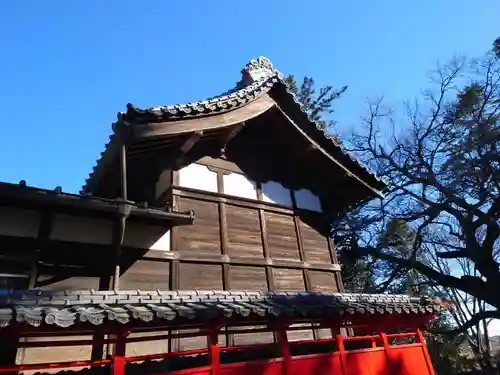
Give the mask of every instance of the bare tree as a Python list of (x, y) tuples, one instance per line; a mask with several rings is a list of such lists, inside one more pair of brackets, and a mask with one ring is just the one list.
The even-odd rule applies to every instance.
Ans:
[[(391, 265), (393, 271), (389, 279), (409, 270), (417, 271), (431, 287), (442, 287), (454, 294), (454, 299), (475, 298), (477, 308), (471, 308), (469, 302), (460, 305), (467, 310), (456, 313), (460, 320), (460, 330), (472, 332), (486, 318), (500, 318), (500, 268), (500, 158), (498, 152), (500, 145), (500, 55), (495, 48), (483, 58), (475, 61), (458, 58), (443, 66), (439, 66), (431, 76), (433, 88), (423, 93), (422, 99), (406, 107), (405, 118), (399, 118), (397, 113), (385, 107), (381, 99), (370, 103), (364, 122), (364, 131), (353, 136), (352, 149), (383, 178), (389, 182), (385, 199), (360, 207), (347, 216), (339, 232), (343, 239), (349, 238), (352, 250), (359, 256), (369, 256)], [(407, 223), (416, 235), (408, 252), (398, 251), (397, 236), (384, 236), (390, 223), (395, 220)], [(362, 230), (355, 226), (362, 216), (367, 223)], [(461, 264), (474, 272), (465, 272)]]
[[(455, 327), (463, 327), (470, 321), (472, 317), (478, 314), (483, 314), (487, 311), (492, 310), (492, 307), (476, 297), (465, 293), (454, 288), (443, 287), (434, 283), (430, 289), (433, 295), (453, 303), (455, 308), (445, 311)], [(476, 363), (480, 368), (492, 371), (494, 365), (492, 349), (490, 343), (488, 325), (492, 319), (484, 319), (469, 327), (463, 332), (463, 336), (471, 350), (471, 352)], [(480, 277), (477, 270), (474, 265), (470, 260), (462, 258), (456, 260), (456, 262), (451, 262), (438, 256), (436, 251), (424, 251), (428, 258), (429, 263), (434, 265), (441, 273), (448, 275), (457, 274), (475, 277)]]

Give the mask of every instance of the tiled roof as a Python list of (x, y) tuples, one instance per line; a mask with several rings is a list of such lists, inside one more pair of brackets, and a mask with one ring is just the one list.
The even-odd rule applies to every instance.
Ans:
[(118, 120), (123, 123), (137, 123), (160, 122), (176, 121), (176, 120), (199, 117), (227, 112), (245, 105), (256, 99), (261, 95), (268, 92), (273, 86), (277, 82), (282, 79), (277, 74), (263, 78), (245, 87), (205, 100), (185, 104), (181, 104), (140, 109), (131, 103), (127, 104), (127, 111), (123, 113), (118, 113)]
[(107, 321), (114, 321), (124, 324), (134, 320), (145, 322), (156, 320), (174, 321), (179, 318), (183, 319), (204, 320), (219, 317), (234, 318), (238, 320), (255, 317), (263, 320), (274, 317), (289, 316), (299, 319), (311, 319), (329, 316), (340, 316), (393, 314), (416, 315), (431, 314), (439, 310), (439, 306), (428, 299), (400, 295), (290, 292), (209, 291), (96, 291), (92, 290), (51, 292), (35, 290), (8, 294), (0, 296), (0, 328), (15, 322), (22, 323), (37, 327), (43, 324), (55, 325), (66, 328), (78, 322), (99, 325)]
[[(237, 83), (235, 88), (221, 95), (205, 100), (190, 103), (155, 107), (141, 109), (132, 104), (127, 104), (127, 111), (118, 113), (118, 122), (125, 124), (138, 124), (158, 122), (166, 122), (212, 115), (228, 112), (250, 103), (269, 91), (277, 84), (284, 88), (288, 96), (301, 108), (301, 104), (288, 86), (281, 72), (274, 68), (272, 63), (266, 57), (260, 57), (256, 60), (251, 60), (242, 71), (242, 80)], [(328, 133), (321, 125), (313, 120), (303, 111), (312, 126), (326, 138), (330, 140), (335, 148), (371, 178), (376, 185), (380, 185), (379, 189), (384, 189), (386, 183), (382, 180), (366, 166), (338, 143), (333, 135)], [(89, 184), (95, 173), (100, 166), (101, 159), (98, 159), (82, 188), (81, 192), (87, 192)], [(115, 137), (111, 135), (109, 143), (105, 145), (106, 150)]]

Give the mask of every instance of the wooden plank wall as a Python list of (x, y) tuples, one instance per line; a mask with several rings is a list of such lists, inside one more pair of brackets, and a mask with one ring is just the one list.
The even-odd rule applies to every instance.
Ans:
[[(127, 249), (122, 258), (122, 273), (120, 279), (120, 288), (148, 290), (163, 289), (200, 289), (204, 290), (221, 289), (276, 291), (339, 291), (339, 272), (333, 270), (332, 266), (336, 261), (332, 245), (321, 228), (314, 223), (322, 214), (303, 213), (287, 208), (261, 202), (235, 198), (218, 194), (209, 194), (174, 186), (172, 193), (174, 208), (178, 210), (194, 210), (197, 216), (193, 225), (176, 227), (171, 229), (171, 251), (152, 250), (145, 251)], [(169, 350), (175, 351), (205, 347), (205, 337), (196, 338), (155, 341), (134, 344), (129, 350), (134, 354), (151, 354)], [(109, 280), (92, 275), (87, 278), (83, 275), (43, 285), (43, 289), (80, 288), (108, 288)], [(220, 334), (220, 345), (270, 342), (274, 339), (272, 333), (246, 334)], [(329, 330), (320, 331), (305, 327), (303, 331), (290, 331), (290, 340), (295, 340), (325, 337), (329, 336)], [(27, 354), (27, 358), (34, 355), (41, 361), (39, 350)], [(39, 275), (38, 282), (43, 282), (52, 275)], [(44, 360), (52, 361), (52, 356), (43, 356)], [(89, 353), (82, 353), (82, 357), (88, 357)], [(218, 181), (222, 183), (222, 173)]]
[[(336, 263), (332, 245), (326, 235), (328, 231), (314, 223), (321, 222), (322, 214), (309, 212), (304, 216), (299, 211), (261, 202), (229, 197), (222, 194), (207, 194), (189, 189), (174, 187), (173, 192), (176, 209), (183, 210), (193, 209), (196, 214), (195, 225), (187, 227), (177, 227), (173, 233), (173, 251), (179, 254), (179, 270), (177, 284), (182, 289), (237, 289), (283, 291), (338, 291), (338, 276), (331, 266)], [(231, 334), (227, 336), (227, 343), (268, 342), (272, 339), (272, 334)], [(314, 337), (328, 337), (329, 331), (310, 330), (305, 327), (304, 331), (292, 331), (290, 340), (310, 339)], [(189, 339), (193, 348), (199, 345), (194, 339)], [(219, 173), (219, 182), (223, 174)], [(261, 196), (260, 188), (257, 195)]]

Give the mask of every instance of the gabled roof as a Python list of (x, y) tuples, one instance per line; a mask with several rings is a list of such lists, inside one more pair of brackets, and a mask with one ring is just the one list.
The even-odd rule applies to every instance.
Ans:
[(216, 318), (230, 318), (240, 323), (253, 318), (265, 321), (278, 317), (288, 317), (305, 320), (320, 320), (329, 317), (342, 317), (351, 320), (357, 316), (366, 316), (396, 315), (430, 317), (441, 309), (428, 298), (411, 297), (404, 295), (296, 292), (222, 291), (102, 291), (86, 290), (53, 292), (31, 291), (18, 291), (8, 295), (0, 295), (0, 328), (17, 322), (37, 327), (43, 324), (55, 325), (65, 328), (77, 323), (100, 325), (109, 320), (124, 324), (134, 321), (140, 322), (188, 320), (198, 323)]
[[(266, 57), (260, 57), (256, 60), (251, 60), (242, 71), (242, 78), (233, 89), (218, 96), (208, 99), (192, 103), (162, 106), (141, 109), (129, 103), (126, 112), (118, 113), (118, 121), (113, 125), (114, 133), (121, 126), (127, 127), (140, 138), (146, 134), (141, 130), (149, 124), (157, 124), (166, 127), (171, 123), (180, 121), (208, 117), (228, 113), (248, 105), (269, 94), (275, 99), (278, 95), (273, 96), (272, 91), (280, 92), (281, 100), (286, 100), (292, 103), (301, 113), (305, 119), (307, 130), (314, 133), (316, 138), (322, 139), (321, 144), (328, 148), (328, 154), (338, 160), (337, 164), (345, 167), (346, 173), (357, 179), (381, 196), (386, 184), (357, 159), (336, 142), (334, 137), (308, 116), (301, 106), (295, 95), (288, 86), (283, 76)], [(106, 150), (101, 155), (82, 188), (82, 192), (87, 192), (91, 190), (91, 186), (98, 177), (108, 153), (116, 144), (115, 134), (110, 136), (110, 141), (106, 146)]]

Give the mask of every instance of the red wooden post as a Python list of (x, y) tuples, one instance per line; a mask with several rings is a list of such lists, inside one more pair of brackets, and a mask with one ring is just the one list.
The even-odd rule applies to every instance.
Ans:
[(281, 325), (276, 328), (276, 334), (278, 341), (278, 345), (279, 345), (282, 358), (283, 358), (284, 370), (283, 374), (285, 375), (289, 374), (291, 366), (292, 366), (292, 362), (287, 335), (287, 325)]
[(417, 342), (420, 343), (424, 357), (426, 363), (428, 368), (428, 373), (431, 375), (435, 375), (435, 374), (430, 357), (429, 353), (428, 352), (424, 337), (420, 329), (417, 329)]
[(126, 337), (128, 336), (129, 332), (121, 330), (116, 333), (116, 340), (114, 353), (113, 357), (112, 368), (112, 375), (125, 375), (125, 367), (126, 361), (125, 363), (126, 349)]
[(211, 367), (211, 371), (212, 375), (218, 375), (220, 372), (220, 350), (218, 342), (218, 338), (220, 327), (211, 327), (207, 336), (207, 343), (209, 360), (209, 364)]
[(379, 334), (381, 338), (384, 348), (384, 350), (387, 362), (387, 367), (388, 373), (393, 373), (392, 370), (393, 365), (391, 355), (390, 357), (390, 352), (391, 350), (389, 342), (385, 333), (384, 332), (380, 332)]
[(346, 355), (345, 351), (344, 342), (342, 334), (341, 335), (340, 333), (335, 336), (338, 349), (339, 353), (340, 366), (341, 370), (341, 375), (343, 375), (346, 373), (345, 368), (345, 363)]

